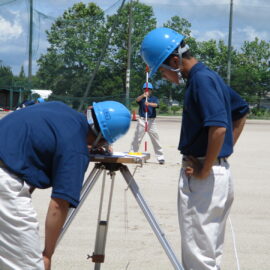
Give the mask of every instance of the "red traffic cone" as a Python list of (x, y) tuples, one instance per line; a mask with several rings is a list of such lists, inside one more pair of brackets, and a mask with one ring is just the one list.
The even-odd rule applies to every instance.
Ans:
[(134, 109), (132, 115), (132, 121), (137, 121), (136, 117), (136, 113)]

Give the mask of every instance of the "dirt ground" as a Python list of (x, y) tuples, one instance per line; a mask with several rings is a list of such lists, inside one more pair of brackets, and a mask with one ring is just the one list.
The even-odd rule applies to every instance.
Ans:
[[(270, 190), (269, 186), (270, 176), (270, 139), (270, 121), (256, 120), (248, 120), (242, 135), (235, 149), (235, 153), (229, 160), (234, 179), (235, 199), (230, 217), (233, 227), (233, 234), (228, 221), (222, 265), (222, 270), (230, 270), (237, 269), (233, 240), (234, 234), (239, 263), (242, 270), (270, 270), (270, 242)], [(135, 200), (121, 174), (117, 172), (116, 177), (106, 249), (105, 263), (100, 267), (104, 270), (143, 270), (168, 270), (173, 268), (142, 212)], [(180, 131), (180, 117), (158, 117), (157, 124), (162, 145), (164, 149), (166, 161), (165, 165), (159, 165), (155, 158), (149, 137), (146, 135), (142, 142), (147, 141), (151, 158), (142, 168), (132, 164), (127, 167), (134, 176), (143, 196), (158, 222), (180, 261), (181, 260), (180, 241), (177, 213), (177, 189), (181, 158), (177, 148)], [(94, 269), (94, 265), (91, 260), (87, 260), (87, 254), (91, 255), (94, 250), (98, 210), (102, 179), (100, 178), (88, 196), (54, 254), (52, 270), (73, 270)], [(37, 190), (33, 195), (33, 203), (38, 213), (42, 241), (44, 238), (44, 222), (51, 190)], [(136, 126), (136, 121), (132, 121), (131, 127), (127, 135), (114, 144), (114, 151), (128, 151)], [(107, 187), (104, 207), (106, 208), (109, 189)], [(106, 176), (106, 188), (110, 183), (110, 177)], [(86, 174), (87, 176), (94, 165), (91, 163)], [(105, 217), (105, 210), (101, 216)]]

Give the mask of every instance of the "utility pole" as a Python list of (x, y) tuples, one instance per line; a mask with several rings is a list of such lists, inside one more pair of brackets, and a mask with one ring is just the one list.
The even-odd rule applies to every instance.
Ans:
[(130, 79), (131, 61), (131, 44), (132, 26), (132, 0), (130, 0), (129, 18), (128, 25), (128, 58), (127, 62), (126, 79), (126, 107), (129, 108), (130, 102), (129, 103), (130, 93)]
[(231, 55), (232, 45), (231, 47), (232, 39), (232, 30), (233, 12), (233, 0), (230, 0), (230, 11), (229, 26), (228, 43), (228, 53), (227, 74), (227, 84), (230, 85), (231, 81)]
[(32, 84), (32, 48), (33, 30), (33, 0), (29, 0), (29, 7), (30, 12), (29, 23), (29, 45), (28, 62), (28, 86), (31, 90)]

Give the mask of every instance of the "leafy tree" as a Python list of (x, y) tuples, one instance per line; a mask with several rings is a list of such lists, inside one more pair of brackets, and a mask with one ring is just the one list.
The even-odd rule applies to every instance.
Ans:
[(237, 59), (232, 77), (232, 86), (235, 88), (251, 102), (258, 101), (256, 102), (260, 105), (261, 98), (265, 97), (269, 91), (270, 81), (270, 43), (263, 40), (259, 41), (256, 37), (255, 40), (250, 42), (245, 41), (241, 49), (241, 52), (237, 55)]
[[(46, 54), (41, 57), (38, 61), (40, 68), (37, 74), (40, 81), (41, 87), (50, 88), (58, 95), (65, 95), (77, 97), (82, 96), (90, 77), (91, 73), (95, 67), (96, 61), (99, 57), (107, 35), (110, 31), (116, 19), (118, 22), (115, 29), (108, 49), (93, 83), (94, 87), (91, 88), (90, 97), (109, 97), (124, 96), (126, 88), (126, 79), (128, 36), (128, 17), (131, 4), (126, 4), (121, 11), (114, 15), (107, 17), (106, 23), (103, 12), (99, 7), (92, 3), (87, 6), (79, 2), (67, 11), (52, 25), (51, 30), (47, 32), (48, 40), (50, 44)], [(145, 79), (144, 66), (142, 59), (138, 57), (142, 40), (146, 33), (155, 28), (156, 20), (154, 17), (152, 8), (138, 2), (132, 3), (133, 15), (132, 56), (131, 86), (133, 96), (138, 95), (132, 90), (141, 91), (141, 86)]]
[(22, 65), (20, 70), (19, 77), (19, 78), (24, 79), (25, 79), (26, 76), (25, 75), (24, 66)]
[[(208, 41), (198, 42), (198, 46), (197, 51), (199, 61), (200, 60), (208, 66), (215, 71), (219, 73), (219, 75), (223, 77), (224, 81), (226, 79), (227, 73), (227, 65), (228, 47), (225, 45), (223, 40), (218, 41), (214, 40), (210, 40)], [(237, 62), (236, 58), (237, 52), (236, 50), (232, 49), (231, 56), (232, 62), (232, 66), (234, 66)]]
[(10, 67), (8, 66), (0, 65), (0, 87), (11, 87), (12, 85), (13, 78), (13, 74)]
[(159, 108), (160, 109), (158, 109), (160, 113), (168, 113), (169, 109), (167, 105), (165, 103), (161, 102), (160, 101)]
[[(24, 67), (22, 64), (19, 75), (18, 76), (14, 76), (13, 79), (13, 86), (16, 87), (23, 88), (27, 88), (28, 84), (28, 80), (25, 75), (24, 68)], [(35, 77), (34, 75), (33, 77)]]
[(179, 106), (172, 106), (171, 109), (174, 115), (175, 115), (177, 111), (180, 111), (181, 107)]
[(50, 31), (47, 31), (47, 35), (50, 46), (47, 50), (47, 54), (41, 56), (38, 62), (40, 67), (37, 75), (40, 79), (41, 87), (49, 88), (53, 90), (56, 95), (82, 96), (85, 89), (91, 73), (95, 66), (96, 60), (100, 55), (105, 36), (104, 27), (104, 13), (96, 4), (92, 3), (86, 5), (82, 3), (78, 3), (70, 8), (60, 17), (56, 21), (52, 26)]
[(140, 49), (142, 40), (147, 33), (156, 27), (156, 19), (154, 16), (152, 7), (146, 5), (136, 1), (131, 4), (129, 3), (124, 6), (121, 12), (108, 18), (108, 27), (111, 27), (116, 16), (118, 17), (118, 23), (111, 41), (107, 62), (114, 78), (118, 84), (116, 87), (120, 93), (124, 94), (126, 90), (126, 75), (128, 51), (128, 24), (130, 8), (132, 8), (132, 37), (131, 44), (132, 42), (131, 61), (132, 66), (131, 69), (131, 96), (136, 97), (141, 91), (142, 86), (145, 81), (145, 65), (140, 56)]
[(185, 36), (185, 41), (189, 46), (191, 50), (191, 51), (195, 53), (197, 49), (197, 45), (194, 38), (191, 35), (191, 24), (187, 19), (179, 17), (180, 16), (173, 16), (167, 22), (163, 24), (164, 27), (168, 27)]

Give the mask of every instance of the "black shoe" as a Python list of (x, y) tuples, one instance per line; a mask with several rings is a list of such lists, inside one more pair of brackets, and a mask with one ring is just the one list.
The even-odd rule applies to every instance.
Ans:
[(165, 162), (165, 160), (159, 160), (159, 164), (163, 165)]

